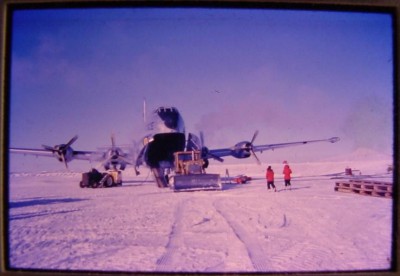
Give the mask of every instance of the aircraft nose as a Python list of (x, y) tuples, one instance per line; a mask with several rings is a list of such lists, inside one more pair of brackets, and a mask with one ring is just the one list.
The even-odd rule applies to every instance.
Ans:
[(170, 129), (176, 129), (178, 126), (179, 115), (177, 111), (176, 110), (171, 108), (172, 109), (160, 109), (158, 113), (158, 114), (164, 123), (166, 127), (167, 127)]
[(177, 120), (173, 118), (169, 117), (168, 118), (167, 117), (165, 121), (164, 121), (166, 126), (169, 128), (174, 129), (177, 127)]

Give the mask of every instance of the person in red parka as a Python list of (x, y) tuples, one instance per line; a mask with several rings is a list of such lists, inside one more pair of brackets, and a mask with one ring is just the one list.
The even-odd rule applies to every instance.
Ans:
[(292, 171), (289, 166), (286, 160), (285, 162), (284, 160), (283, 165), (284, 163), (283, 175), (284, 173), (285, 189), (287, 186), (291, 186), (291, 175)]
[(266, 174), (267, 184), (268, 189), (270, 189), (272, 187), (276, 193), (276, 188), (274, 184), (274, 172), (271, 167), (272, 166), (268, 166)]

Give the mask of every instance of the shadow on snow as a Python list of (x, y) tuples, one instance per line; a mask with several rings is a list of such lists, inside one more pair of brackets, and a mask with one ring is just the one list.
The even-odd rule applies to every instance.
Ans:
[(9, 202), (9, 207), (10, 209), (15, 208), (30, 207), (38, 205), (47, 205), (65, 203), (72, 203), (86, 200), (88, 199), (84, 199), (64, 198), (53, 199), (41, 198), (35, 198), (29, 200), (13, 202)]

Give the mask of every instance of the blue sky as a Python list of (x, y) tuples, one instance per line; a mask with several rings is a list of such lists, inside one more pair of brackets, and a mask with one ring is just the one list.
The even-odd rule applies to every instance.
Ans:
[[(288, 159), (293, 162), (321, 160), (334, 155), (346, 154), (360, 148), (367, 148), (387, 154), (392, 154), (393, 128), (392, 124), (393, 102), (392, 19), (390, 14), (319, 11), (244, 9), (133, 8), (129, 9), (78, 9), (18, 10), (14, 12), (13, 23), (11, 75), (10, 136), (11, 146), (40, 148), (42, 144), (53, 145), (67, 141), (78, 133), (79, 138), (72, 147), (78, 150), (91, 150), (110, 144), (110, 136), (114, 132), (118, 144), (129, 144), (143, 137), (142, 111), (143, 99), (146, 99), (148, 110), (163, 105), (177, 106), (184, 118), (187, 130), (196, 133), (203, 131), (209, 148), (227, 147), (243, 140), (250, 140), (255, 130), (260, 130), (255, 144), (278, 143), (339, 136), (342, 140), (337, 144), (312, 145), (262, 153), (259, 157), (265, 163)], [(21, 166), (42, 170), (63, 167), (56, 161), (17, 156), (11, 156), (11, 170)], [(70, 168), (82, 167), (81, 160)]]

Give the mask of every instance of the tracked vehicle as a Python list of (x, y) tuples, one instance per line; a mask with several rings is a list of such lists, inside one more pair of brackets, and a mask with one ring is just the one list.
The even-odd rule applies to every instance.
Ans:
[(82, 179), (79, 184), (81, 188), (100, 188), (107, 187), (118, 186), (122, 185), (122, 175), (120, 170), (115, 169), (111, 169), (107, 171), (102, 173), (96, 170), (97, 169), (93, 169), (89, 172), (83, 173), (82, 175)]
[(175, 175), (171, 176), (169, 180), (170, 188), (177, 192), (182, 191), (211, 190), (222, 190), (222, 185), (219, 174), (209, 174), (205, 172), (206, 161), (201, 158), (201, 151), (181, 151), (174, 153), (175, 163)]

